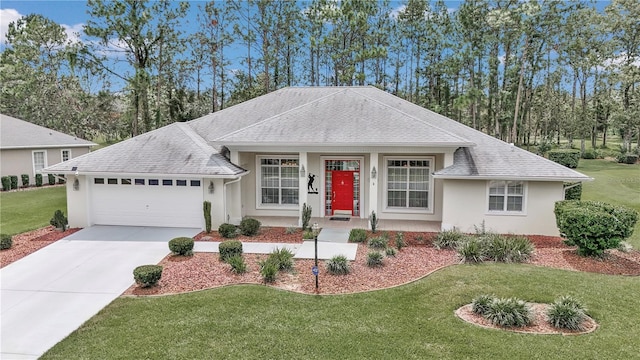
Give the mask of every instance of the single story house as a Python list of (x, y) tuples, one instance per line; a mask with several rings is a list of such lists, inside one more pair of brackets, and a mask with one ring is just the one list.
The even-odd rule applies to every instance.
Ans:
[(20, 179), (21, 174), (28, 174), (31, 185), (35, 184), (35, 175), (50, 164), (54, 164), (69, 160), (75, 157), (89, 153), (91, 147), (95, 146), (95, 143), (9, 116), (0, 113), (0, 170), (1, 176), (15, 175)]
[(185, 123), (175, 123), (68, 161), (46, 168), (44, 172), (68, 174), (74, 179), (67, 186), (69, 220), (72, 227), (85, 227), (95, 224), (204, 227), (202, 201), (211, 201), (213, 228), (224, 222), (238, 223), (243, 217), (290, 217), (293, 223), (300, 218), (304, 203), (312, 206), (312, 217), (350, 216), (366, 220), (374, 211), (379, 219), (440, 222), (442, 229), (457, 228), (468, 232), (484, 222), (487, 229), (507, 233), (558, 235), (553, 210), (555, 202), (564, 198), (564, 183), (587, 181), (589, 177), (373, 87), (288, 87)]

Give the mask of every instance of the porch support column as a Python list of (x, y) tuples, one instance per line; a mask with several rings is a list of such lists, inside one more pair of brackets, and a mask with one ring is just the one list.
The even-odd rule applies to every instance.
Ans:
[[(227, 214), (225, 214), (225, 221), (236, 224), (239, 224), (242, 218), (242, 207), (241, 184), (242, 181), (237, 181), (226, 187), (228, 192), (227, 197), (228, 200), (227, 205)], [(230, 160), (233, 164), (240, 165), (239, 152), (236, 150), (232, 150), (230, 153)]]
[[(378, 204), (378, 187), (379, 181), (382, 175), (382, 172), (379, 166), (379, 161), (377, 152), (370, 153), (370, 158), (368, 172), (364, 177), (369, 179), (369, 202), (367, 212), (363, 217), (368, 219), (374, 210), (379, 217)], [(370, 222), (368, 222), (368, 228), (370, 228)]]
[(302, 210), (305, 203), (309, 206), (308, 202), (307, 183), (307, 177), (309, 170), (307, 156), (307, 152), (299, 152), (299, 205), (298, 226), (302, 226)]

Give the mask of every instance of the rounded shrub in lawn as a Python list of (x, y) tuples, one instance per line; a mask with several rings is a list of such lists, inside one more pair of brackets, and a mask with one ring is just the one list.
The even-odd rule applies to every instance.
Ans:
[(185, 256), (189, 256), (193, 254), (194, 243), (194, 239), (187, 237), (178, 237), (170, 240), (168, 245), (170, 250), (175, 254)]
[(579, 331), (584, 330), (584, 323), (587, 318), (586, 311), (587, 311), (581, 303), (572, 297), (566, 296), (558, 299), (549, 307), (546, 313), (549, 323), (554, 327), (564, 329), (575, 330)]
[(249, 236), (254, 236), (258, 234), (261, 224), (261, 222), (256, 219), (250, 218), (244, 218), (241, 222), (239, 228), (242, 235)]
[(494, 296), (484, 294), (477, 297), (472, 300), (472, 309), (473, 313), (484, 316), (487, 312), (491, 303), (495, 299)]
[(437, 234), (433, 242), (434, 246), (438, 249), (454, 249), (462, 242), (466, 240), (467, 236), (458, 230), (454, 228), (454, 229), (442, 231)]
[(241, 255), (235, 255), (226, 260), (228, 264), (229, 264), (231, 268), (231, 272), (237, 274), (242, 274), (246, 272), (247, 270), (247, 265), (244, 259)]
[(527, 304), (522, 300), (514, 298), (505, 298), (501, 299), (496, 299), (490, 302), (487, 310), (484, 315), (492, 324), (504, 327), (523, 327), (531, 324), (533, 317), (533, 313)]
[(349, 237), (349, 242), (361, 243), (365, 242), (367, 238), (367, 234), (365, 229), (364, 229), (355, 228), (350, 230)]
[(219, 226), (218, 231), (220, 235), (224, 238), (232, 238), (236, 237), (237, 233), (237, 228), (234, 224), (224, 223)]
[(374, 237), (368, 240), (368, 246), (373, 249), (381, 250), (385, 250), (388, 246), (388, 238), (384, 236), (377, 236), (379, 237)]
[(7, 234), (0, 234), (0, 250), (10, 249), (13, 243), (12, 240), (12, 236)]
[(372, 251), (367, 254), (367, 258), (366, 262), (367, 266), (372, 267), (380, 267), (384, 265), (384, 255), (380, 252), (376, 251)]
[(347, 275), (350, 271), (350, 267), (346, 256), (342, 255), (337, 255), (326, 261), (326, 268), (329, 273), (333, 275)]
[(241, 256), (243, 252), (243, 247), (241, 242), (237, 240), (227, 240), (219, 243), (219, 257), (221, 261), (226, 262), (230, 258), (234, 256), (240, 255)]
[(142, 287), (148, 287), (155, 286), (161, 278), (163, 267), (158, 265), (143, 265), (135, 268), (133, 272), (134, 277), (136, 284)]

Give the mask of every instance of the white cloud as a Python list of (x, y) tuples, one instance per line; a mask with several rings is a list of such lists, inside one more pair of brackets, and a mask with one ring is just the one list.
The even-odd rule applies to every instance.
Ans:
[(61, 24), (62, 28), (63, 27), (69, 41), (73, 43), (79, 42), (83, 41), (81, 39), (81, 35), (84, 34), (84, 24), (77, 24), (70, 26), (65, 24)]
[(399, 7), (392, 9), (389, 15), (392, 19), (397, 19), (400, 14), (401, 13), (406, 9), (406, 5), (400, 5)]
[(6, 44), (6, 36), (8, 31), (8, 27), (10, 23), (14, 22), (20, 19), (23, 15), (18, 12), (17, 10), (13, 9), (0, 9), (0, 37), (1, 35), (0, 43)]

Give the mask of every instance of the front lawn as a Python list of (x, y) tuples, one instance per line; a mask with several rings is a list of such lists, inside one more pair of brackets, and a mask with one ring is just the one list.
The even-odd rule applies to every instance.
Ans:
[[(180, 295), (155, 298), (119, 298), (44, 355), (42, 359), (84, 358), (88, 359), (139, 358), (161, 359), (248, 358), (279, 359), (340, 359), (351, 358), (384, 359), (459, 359), (463, 358), (494, 359), (554, 358), (571, 359), (601, 358), (612, 359), (638, 358), (637, 341), (640, 336), (640, 301), (637, 295), (640, 278), (565, 271), (526, 265), (484, 264), (451, 266), (411, 284), (392, 289), (349, 295), (325, 296), (302, 295), (257, 285), (239, 285)], [(561, 295), (572, 295), (583, 301), (600, 326), (594, 333), (579, 336), (527, 335), (477, 327), (454, 317), (454, 310), (470, 302), (473, 297), (484, 293), (502, 297), (518, 297), (528, 301), (549, 303)]]
[[(577, 170), (589, 176), (594, 178), (594, 181), (583, 183), (583, 189), (582, 200), (590, 200), (601, 201), (613, 204), (623, 205), (634, 209), (640, 212), (640, 165), (619, 164), (608, 160), (589, 160), (581, 159)], [(640, 220), (636, 225), (634, 233), (627, 241), (631, 243), (635, 249), (640, 249)]]
[(55, 186), (25, 191), (7, 192), (0, 193), (0, 232), (12, 235), (47, 226), (55, 211), (61, 209), (67, 216), (66, 193), (66, 188), (63, 186)]

